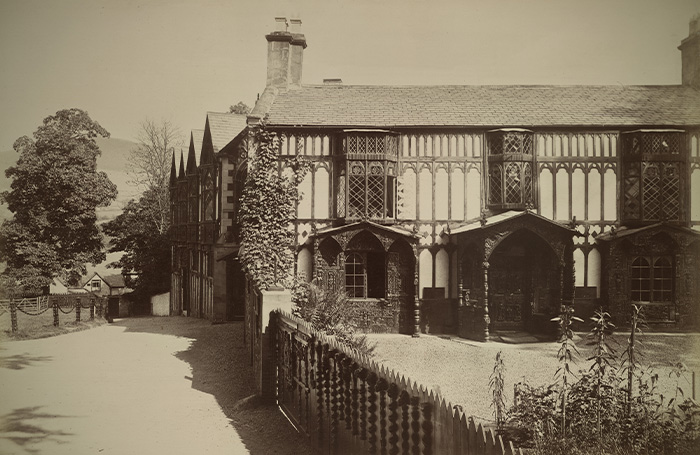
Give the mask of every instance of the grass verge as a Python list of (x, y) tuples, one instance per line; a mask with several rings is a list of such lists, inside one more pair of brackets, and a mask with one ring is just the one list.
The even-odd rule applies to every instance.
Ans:
[(14, 334), (11, 329), (11, 318), (9, 312), (4, 312), (0, 317), (0, 341), (23, 340), (43, 338), (55, 336), (96, 327), (106, 323), (105, 319), (96, 317), (93, 321), (89, 320), (89, 310), (83, 310), (81, 317), (81, 322), (76, 322), (75, 309), (68, 314), (65, 314), (59, 311), (59, 324), (56, 328), (53, 324), (53, 309), (49, 310), (39, 315), (28, 315), (18, 311), (17, 314), (17, 325), (18, 329)]

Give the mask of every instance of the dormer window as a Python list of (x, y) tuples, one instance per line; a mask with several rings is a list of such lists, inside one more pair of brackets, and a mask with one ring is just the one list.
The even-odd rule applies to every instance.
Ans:
[(622, 134), (623, 142), (622, 217), (624, 221), (681, 221), (685, 219), (682, 196), (683, 192), (683, 183), (681, 177), (686, 172), (684, 147), (685, 143), (685, 133), (680, 130), (639, 130)]
[(398, 141), (396, 135), (386, 131), (377, 131), (351, 130), (345, 132), (342, 142), (343, 156), (345, 163), (339, 166), (337, 201), (337, 217), (355, 220), (368, 219), (379, 221), (393, 220), (396, 216), (396, 164), (398, 153)]
[(533, 192), (533, 134), (530, 130), (516, 129), (500, 129), (491, 131), (487, 135), (488, 151), (488, 203), (491, 208), (509, 209), (516, 208), (522, 209), (534, 203)]

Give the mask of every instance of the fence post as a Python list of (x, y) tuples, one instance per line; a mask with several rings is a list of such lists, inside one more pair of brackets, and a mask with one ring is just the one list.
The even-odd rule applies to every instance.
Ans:
[(77, 296), (75, 305), (76, 317), (76, 322), (80, 322), (80, 314), (81, 306), (80, 297), (78, 297)]
[(17, 306), (13, 299), (10, 300), (11, 324), (11, 327), (12, 333), (16, 333), (18, 329), (17, 324), (17, 315), (16, 308)]
[(95, 299), (93, 296), (90, 301), (90, 320), (93, 321), (94, 321), (95, 317)]
[(59, 325), (59, 306), (58, 301), (54, 301), (53, 304), (53, 323), (54, 327), (58, 327)]

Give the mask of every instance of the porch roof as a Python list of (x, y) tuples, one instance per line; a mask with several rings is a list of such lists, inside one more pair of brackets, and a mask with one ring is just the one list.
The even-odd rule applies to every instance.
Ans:
[(415, 240), (419, 238), (418, 234), (408, 230), (395, 226), (382, 225), (368, 220), (364, 220), (340, 226), (321, 229), (309, 236), (312, 237), (323, 237), (339, 233), (348, 230), (359, 229), (363, 227), (370, 227), (385, 231)]
[(558, 228), (571, 232), (573, 235), (576, 231), (567, 226), (532, 212), (528, 211), (521, 211), (511, 210), (499, 214), (490, 216), (464, 225), (451, 230), (450, 234), (453, 235), (460, 234), (473, 231), (489, 229), (492, 227), (511, 220), (522, 217), (532, 217), (540, 220)]
[(633, 228), (622, 227), (613, 231), (609, 231), (596, 237), (596, 240), (607, 241), (611, 241), (636, 235), (640, 233), (658, 228), (664, 228), (682, 233), (692, 237), (700, 238), (700, 232), (687, 227), (674, 225), (664, 222), (660, 222), (654, 224), (641, 227)]

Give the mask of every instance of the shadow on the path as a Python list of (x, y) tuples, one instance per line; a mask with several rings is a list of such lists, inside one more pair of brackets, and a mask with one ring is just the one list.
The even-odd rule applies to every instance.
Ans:
[(0, 368), (5, 368), (15, 370), (20, 370), (39, 362), (51, 361), (53, 358), (50, 356), (33, 356), (27, 353), (22, 354), (17, 354), (10, 356), (0, 356)]
[(255, 389), (252, 366), (243, 339), (244, 322), (234, 322), (222, 324), (213, 324), (209, 321), (183, 317), (150, 317), (125, 319), (114, 324), (125, 327), (127, 332), (139, 332), (187, 337), (193, 340), (188, 350), (175, 353), (176, 357), (188, 363), (192, 369), (192, 387), (199, 391), (213, 395), (252, 455), (275, 454), (309, 454), (312, 450), (306, 437), (297, 432), (276, 406), (265, 404), (255, 397)]
[(27, 453), (38, 453), (39, 451), (30, 446), (47, 441), (59, 444), (66, 443), (65, 437), (72, 436), (74, 434), (58, 430), (49, 430), (41, 426), (37, 420), (46, 419), (68, 418), (71, 416), (66, 416), (39, 412), (41, 406), (16, 409), (9, 413), (0, 417), (0, 439), (8, 440), (20, 447)]

